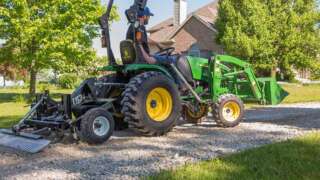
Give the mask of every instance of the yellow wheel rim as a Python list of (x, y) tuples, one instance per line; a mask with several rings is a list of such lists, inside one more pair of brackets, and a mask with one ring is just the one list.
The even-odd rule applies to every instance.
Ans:
[(229, 102), (225, 104), (223, 108), (223, 113), (222, 113), (225, 120), (230, 121), (228, 122), (232, 122), (238, 120), (239, 116), (240, 116), (241, 110), (240, 106), (235, 102)]
[(146, 102), (146, 107), (147, 113), (151, 119), (155, 120), (153, 121), (161, 122), (166, 120), (170, 115), (172, 111), (173, 107), (173, 102), (172, 97), (168, 91), (166, 89), (162, 88), (155, 88), (148, 94)]

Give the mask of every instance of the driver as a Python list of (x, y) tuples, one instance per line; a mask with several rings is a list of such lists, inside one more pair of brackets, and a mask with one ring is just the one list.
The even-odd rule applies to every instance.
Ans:
[[(146, 28), (145, 26), (149, 23), (150, 17), (155, 15), (149, 11), (151, 10), (147, 7), (146, 6), (144, 10), (139, 12), (138, 15), (140, 26), (136, 35), (136, 38), (138, 42), (138, 46), (144, 59), (150, 64), (166, 64), (175, 63), (177, 59), (177, 56), (172, 56), (168, 53), (166, 54), (162, 53), (151, 55), (150, 54), (150, 49), (148, 45), (148, 38)], [(127, 35), (127, 39), (135, 40), (134, 39), (134, 27), (135, 26), (131, 25), (128, 30)]]

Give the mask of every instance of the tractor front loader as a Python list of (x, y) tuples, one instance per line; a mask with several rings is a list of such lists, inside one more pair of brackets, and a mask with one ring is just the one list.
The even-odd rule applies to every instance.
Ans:
[[(146, 136), (159, 136), (164, 135), (171, 131), (181, 117), (191, 123), (198, 123), (211, 111), (216, 124), (223, 127), (235, 127), (241, 122), (244, 112), (243, 102), (249, 101), (264, 104), (278, 104), (288, 95), (277, 83), (275, 79), (269, 78), (256, 78), (250, 64), (234, 57), (223, 55), (217, 55), (207, 58), (178, 55), (174, 55), (175, 48), (162, 49), (156, 54), (164, 56), (176, 56), (176, 63), (160, 64), (146, 64), (139, 50), (137, 40), (125, 40), (120, 43), (122, 64), (118, 65), (115, 60), (111, 46), (109, 34), (109, 17), (114, 0), (110, 0), (106, 13), (101, 18), (100, 23), (102, 30), (102, 44), (107, 47), (110, 65), (98, 69), (109, 74), (103, 77), (87, 79), (70, 95), (63, 95), (60, 103), (51, 99), (48, 92), (37, 96), (37, 100), (32, 104), (30, 112), (16, 125), (9, 130), (2, 130), (0, 134), (0, 145), (28, 152), (35, 153), (40, 151), (50, 144), (52, 135), (60, 137), (67, 133), (72, 134), (82, 141), (92, 144), (100, 144), (106, 142), (113, 133), (115, 128), (120, 129), (130, 128), (137, 132)], [(139, 33), (138, 13), (146, 7), (147, 0), (135, 0), (133, 5), (125, 12), (130, 24), (135, 27), (135, 33)]]

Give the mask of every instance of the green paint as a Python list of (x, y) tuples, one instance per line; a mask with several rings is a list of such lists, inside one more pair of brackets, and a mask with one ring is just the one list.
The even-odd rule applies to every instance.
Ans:
[(213, 79), (212, 92), (214, 99), (215, 99), (222, 94), (227, 93), (231, 93), (237, 95), (245, 101), (257, 101), (266, 104), (278, 104), (288, 95), (277, 83), (275, 79), (267, 78), (256, 78), (255, 74), (250, 64), (244, 61), (234, 57), (225, 55), (217, 55), (213, 64), (214, 68), (213, 73)]
[(264, 89), (263, 89), (265, 97), (265, 100), (267, 104), (271, 104), (274, 105), (278, 104), (284, 100), (289, 94), (284, 90), (282, 88), (276, 81), (274, 78), (258, 78), (259, 83), (263, 84)]
[(238, 58), (226, 55), (218, 55), (214, 57), (216, 58), (214, 59), (218, 60), (222, 62), (224, 62), (236, 65), (236, 66), (243, 67), (249, 66), (251, 65), (243, 60), (238, 59)]
[[(269, 78), (256, 78), (253, 70), (250, 64), (244, 61), (234, 57), (226, 55), (216, 55), (210, 60), (202, 58), (188, 56), (187, 59), (190, 66), (192, 75), (194, 80), (201, 83), (194, 88), (197, 94), (207, 94), (201, 97), (201, 98), (206, 101), (210, 100), (214, 102), (218, 100), (221, 95), (226, 94), (234, 94), (241, 98), (244, 102), (250, 101), (261, 102), (259, 103), (277, 104), (281, 102), (288, 94), (277, 84), (276, 80)], [(108, 66), (101, 68), (99, 70), (118, 72), (128, 74), (132, 74), (132, 76), (148, 71), (155, 71), (160, 72), (168, 76), (169, 78), (174, 79), (177, 77), (166, 67), (161, 65), (139, 64), (128, 64), (130, 65), (116, 66)], [(193, 97), (183, 97), (182, 99), (189, 101)]]
[(208, 69), (208, 59), (201, 58), (197, 57), (188, 56), (187, 58), (190, 65), (193, 77), (196, 80), (204, 80), (209, 76)]
[(122, 67), (118, 66), (103, 66), (105, 67), (100, 67), (96, 70), (100, 71), (104, 71), (115, 72), (123, 70), (122, 69)]
[(98, 67), (98, 71), (102, 71), (117, 72), (127, 73), (130, 72), (135, 72), (135, 74), (141, 72), (150, 71), (154, 71), (161, 72), (169, 77), (169, 78), (173, 78), (171, 74), (170, 74), (166, 68), (160, 65), (142, 64), (128, 64), (130, 65), (116, 66), (107, 66), (99, 68)]
[(166, 68), (160, 65), (143, 64), (131, 64), (129, 65), (125, 65), (123, 71), (124, 72), (128, 72), (145, 71), (156, 71), (161, 72), (169, 77), (173, 79), (173, 77), (168, 71)]

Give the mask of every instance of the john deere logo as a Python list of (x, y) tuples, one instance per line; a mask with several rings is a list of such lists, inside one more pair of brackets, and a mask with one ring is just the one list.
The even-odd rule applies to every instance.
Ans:
[(130, 52), (127, 50), (125, 50), (124, 53), (124, 57), (125, 59), (129, 59), (130, 57)]

